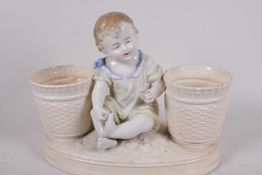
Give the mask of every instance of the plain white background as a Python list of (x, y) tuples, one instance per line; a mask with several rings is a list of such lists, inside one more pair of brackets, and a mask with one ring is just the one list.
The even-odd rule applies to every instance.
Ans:
[(178, 65), (209, 65), (230, 71), (234, 77), (230, 95), (230, 104), (223, 131), (220, 139), (221, 143), (221, 165), (211, 174), (216, 175), (262, 175), (262, 165), (262, 77), (262, 0), (256, 0), (171, 0), (167, 1), (137, 0), (122, 1), (110, 0), (104, 1), (98, 0), (0, 0), (0, 140), (0, 175), (28, 175), (39, 174), (58, 175), (68, 174), (52, 167), (43, 160), (42, 153), (42, 141), (44, 134), (34, 103), (29, 82), (30, 76), (40, 69), (55, 65), (76, 64), (83, 64), (92, 65), (95, 59), (102, 56), (95, 47), (93, 36), (93, 26), (98, 17), (108, 11), (121, 11), (127, 13), (134, 21), (140, 33), (139, 38), (139, 45), (141, 49), (148, 53), (165, 69)]

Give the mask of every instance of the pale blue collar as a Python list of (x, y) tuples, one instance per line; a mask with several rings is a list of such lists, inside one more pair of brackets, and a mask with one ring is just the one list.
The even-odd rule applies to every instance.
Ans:
[[(101, 59), (97, 59), (94, 65), (94, 68), (98, 71), (105, 71), (111, 78), (116, 79), (123, 79), (124, 77), (123, 75), (113, 72), (105, 63), (105, 58), (99, 58)], [(126, 77), (128, 78), (133, 78), (137, 77), (140, 73), (141, 72), (144, 60), (142, 51), (140, 50), (138, 50), (139, 54), (139, 59), (138, 64), (137, 64), (135, 69), (133, 71), (129, 76)]]

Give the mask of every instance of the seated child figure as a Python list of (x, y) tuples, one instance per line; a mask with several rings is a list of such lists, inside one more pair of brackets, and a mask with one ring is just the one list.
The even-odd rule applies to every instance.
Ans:
[(97, 21), (94, 30), (94, 35), (98, 49), (105, 54), (105, 58), (99, 59), (95, 62), (96, 73), (94, 77), (95, 85), (92, 94), (92, 100), (93, 108), (91, 114), (94, 126), (98, 136), (97, 147), (101, 149), (105, 149), (113, 147), (117, 145), (117, 139), (130, 139), (142, 133), (151, 132), (156, 132), (159, 128), (158, 108), (156, 100), (164, 90), (164, 84), (162, 78), (162, 70), (160, 66), (156, 64), (145, 54), (137, 48), (137, 43), (138, 31), (135, 27), (132, 20), (125, 14), (120, 12), (109, 12), (100, 17)]

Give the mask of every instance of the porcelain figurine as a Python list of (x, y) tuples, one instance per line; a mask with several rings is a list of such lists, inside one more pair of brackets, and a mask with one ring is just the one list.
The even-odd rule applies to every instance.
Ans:
[[(101, 175), (113, 174), (118, 175), (167, 175), (171, 174), (184, 175), (207, 174), (217, 167), (220, 160), (218, 138), (221, 132), (228, 103), (228, 93), (232, 77), (230, 73), (225, 71), (206, 66), (179, 66), (171, 68), (164, 72), (160, 66), (154, 62), (150, 56), (138, 48), (138, 31), (133, 22), (126, 14), (119, 12), (109, 12), (100, 17), (97, 21), (94, 28), (94, 35), (97, 47), (104, 54), (104, 58), (97, 59), (94, 64), (95, 70), (87, 66), (60, 66), (44, 69), (35, 73), (31, 78), (33, 92), (41, 120), (46, 134), (44, 142), (44, 157), (53, 166), (76, 175), (96, 174)], [(160, 124), (158, 113), (158, 105), (156, 100), (165, 90), (165, 106), (167, 125), (163, 130), (159, 130)]]
[(96, 73), (94, 77), (95, 85), (92, 94), (92, 101), (93, 107), (91, 114), (94, 126), (99, 136), (97, 144), (97, 148), (110, 148), (117, 145), (116, 139), (129, 139), (146, 132), (156, 132), (159, 128), (158, 109), (156, 100), (164, 90), (164, 86), (162, 76), (162, 68), (153, 61), (150, 56), (139, 50), (137, 45), (138, 35), (138, 31), (133, 22), (126, 14), (119, 12), (110, 12), (100, 17), (97, 21), (94, 30), (94, 35), (98, 49), (106, 56), (97, 60), (95, 64)]

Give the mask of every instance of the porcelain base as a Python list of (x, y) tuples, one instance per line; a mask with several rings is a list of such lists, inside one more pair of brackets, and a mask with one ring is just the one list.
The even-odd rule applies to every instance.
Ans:
[(59, 169), (77, 175), (135, 175), (171, 175), (192, 175), (207, 174), (216, 168), (219, 163), (219, 151), (218, 144), (214, 144), (208, 147), (202, 148), (187, 148), (173, 142), (167, 134), (160, 133), (154, 134), (145, 134), (132, 139), (119, 142), (117, 147), (106, 150), (97, 150), (96, 145), (97, 134), (94, 131), (84, 137), (79, 139), (54, 141), (47, 137), (45, 138), (44, 149), (44, 156), (47, 162)]

